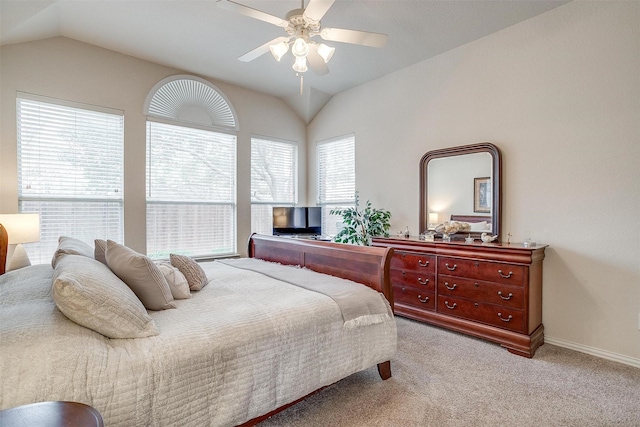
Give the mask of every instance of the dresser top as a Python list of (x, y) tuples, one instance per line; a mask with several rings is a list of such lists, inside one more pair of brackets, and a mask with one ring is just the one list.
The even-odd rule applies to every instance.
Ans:
[(537, 243), (532, 247), (527, 247), (522, 243), (493, 242), (489, 243), (485, 243), (479, 240), (474, 240), (474, 243), (467, 243), (463, 240), (454, 240), (447, 242), (437, 239), (433, 241), (429, 241), (416, 237), (400, 237), (393, 236), (389, 237), (373, 237), (374, 240), (404, 243), (410, 243), (412, 242), (420, 244), (441, 245), (472, 247), (487, 247), (499, 249), (502, 248), (509, 249), (515, 249), (534, 250), (547, 247), (549, 245)]
[(372, 242), (374, 246), (390, 246), (400, 250), (425, 252), (443, 256), (453, 256), (486, 259), (492, 259), (509, 262), (528, 263), (544, 259), (544, 252), (547, 245), (543, 244), (538, 244), (534, 247), (526, 247), (521, 243), (513, 243), (499, 242), (485, 243), (476, 240), (474, 243), (466, 243), (464, 240), (458, 241), (445, 242), (441, 240), (429, 241), (423, 240), (416, 237), (374, 237)]

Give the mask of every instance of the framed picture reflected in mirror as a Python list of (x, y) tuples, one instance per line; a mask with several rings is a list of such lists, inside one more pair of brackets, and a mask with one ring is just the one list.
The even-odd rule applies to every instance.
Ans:
[(481, 213), (487, 213), (491, 212), (491, 202), (492, 198), (491, 189), (491, 177), (481, 177), (479, 178), (474, 178), (474, 212)]

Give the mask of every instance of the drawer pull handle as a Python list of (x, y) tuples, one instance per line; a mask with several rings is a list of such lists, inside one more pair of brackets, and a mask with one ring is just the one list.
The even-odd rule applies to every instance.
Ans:
[(429, 297), (428, 296), (424, 297), (424, 299), (420, 296), (422, 295), (418, 295), (418, 298), (421, 303), (425, 303), (429, 301)]
[(506, 279), (511, 277), (513, 274), (513, 272), (511, 271), (506, 275), (503, 274), (502, 270), (498, 270), (498, 273), (501, 277)]
[(453, 271), (457, 268), (457, 264), (454, 264), (453, 267), (449, 267), (449, 264), (447, 263), (445, 263), (446, 268), (451, 271)]
[(429, 261), (428, 260), (424, 262), (421, 261), (423, 260), (418, 260), (418, 264), (422, 267), (427, 267), (429, 265)]
[(448, 282), (445, 282), (444, 286), (449, 290), (454, 290), (457, 286), (458, 285), (454, 283), (453, 286), (449, 286)]
[(499, 313), (497, 314), (501, 321), (502, 320), (504, 322), (509, 322), (511, 321), (513, 317), (512, 315), (508, 315), (508, 319), (507, 317), (506, 319), (502, 317), (502, 313)]
[(503, 296), (501, 291), (498, 291), (497, 293), (500, 297), (501, 299), (506, 300), (510, 300), (512, 298), (513, 294), (511, 293), (506, 297)]
[(429, 281), (429, 279), (423, 279), (419, 277), (417, 280), (421, 285), (427, 285)]
[(445, 301), (445, 306), (449, 309), (455, 309), (457, 307), (457, 303), (453, 303), (453, 304), (451, 307), (448, 302), (449, 301)]

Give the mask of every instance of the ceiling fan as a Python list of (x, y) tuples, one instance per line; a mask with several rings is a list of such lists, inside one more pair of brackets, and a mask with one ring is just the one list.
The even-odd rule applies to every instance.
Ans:
[(301, 0), (301, 9), (290, 10), (284, 19), (275, 16), (230, 0), (218, 0), (218, 7), (275, 25), (283, 28), (288, 35), (276, 38), (239, 57), (240, 61), (249, 62), (270, 51), (278, 62), (288, 52), (290, 47), (295, 60), (292, 68), (299, 73), (303, 73), (308, 70), (307, 61), (314, 72), (319, 75), (324, 75), (329, 72), (327, 64), (333, 55), (335, 48), (310, 40), (317, 35), (324, 40), (355, 44), (373, 47), (384, 47), (389, 37), (385, 34), (336, 28), (322, 27), (320, 21), (336, 0), (310, 0), (305, 9), (303, 0)]

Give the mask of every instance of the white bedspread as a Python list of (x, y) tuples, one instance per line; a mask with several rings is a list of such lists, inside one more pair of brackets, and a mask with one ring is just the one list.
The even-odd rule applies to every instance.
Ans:
[(109, 339), (70, 321), (57, 309), (50, 295), (52, 268), (45, 265), (34, 266), (0, 276), (0, 409), (44, 400), (71, 400), (90, 404), (101, 412), (107, 426), (229, 426), (239, 424), (275, 409), (356, 372), (392, 358), (396, 348), (396, 328), (394, 318), (375, 324), (345, 330), (341, 311), (330, 297), (251, 272), (214, 262), (202, 264), (211, 282), (190, 299), (176, 301), (177, 309), (150, 313), (161, 331), (159, 336), (134, 339)]
[(227, 265), (257, 272), (275, 279), (299, 286), (312, 291), (322, 293), (335, 301), (341, 311), (345, 328), (354, 328), (360, 326), (383, 322), (393, 316), (391, 306), (384, 296), (378, 292), (372, 292), (366, 287), (352, 281), (330, 276), (318, 274), (309, 269), (269, 262), (253, 258), (241, 258), (218, 261)]

